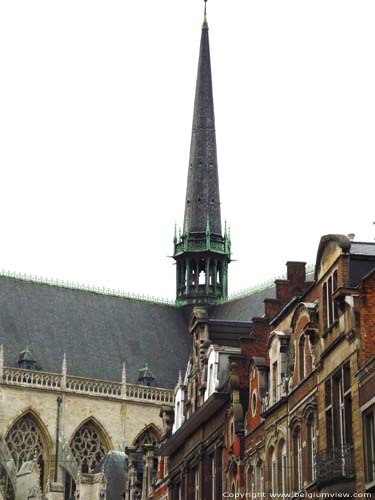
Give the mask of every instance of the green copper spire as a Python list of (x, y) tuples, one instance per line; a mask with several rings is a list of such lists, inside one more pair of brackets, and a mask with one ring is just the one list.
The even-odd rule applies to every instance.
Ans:
[(176, 262), (176, 303), (183, 305), (199, 304), (204, 305), (213, 304), (227, 297), (228, 291), (228, 280), (227, 275), (230, 258), (230, 241), (227, 234), (222, 235), (221, 217), (214, 109), (210, 52), (206, 4), (205, 0), (204, 19), (202, 27), (194, 107), (192, 131), (184, 216), (183, 233), (174, 244), (174, 258)]

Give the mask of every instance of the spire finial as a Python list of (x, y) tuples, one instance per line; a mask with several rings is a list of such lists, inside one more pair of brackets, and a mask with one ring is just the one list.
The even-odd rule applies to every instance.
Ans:
[(207, 22), (207, 0), (204, 0), (204, 23), (206, 26)]

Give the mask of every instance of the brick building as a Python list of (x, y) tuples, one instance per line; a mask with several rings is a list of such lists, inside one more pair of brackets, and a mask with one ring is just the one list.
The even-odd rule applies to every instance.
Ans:
[[(288, 262), (286, 277), (237, 300), (227, 300), (218, 306), (219, 293), (225, 295), (230, 254), (230, 240), (226, 232), (221, 239), (219, 207), (215, 205), (218, 195), (218, 184), (207, 20), (203, 23), (196, 95), (184, 227), (180, 240), (175, 242), (175, 256), (177, 263), (177, 296), (192, 308), (190, 316), (191, 353), (184, 377), (180, 376), (175, 392), (175, 406), (164, 411), (163, 442), (159, 450), (159, 474), (156, 486), (163, 489), (163, 496), (154, 490), (155, 498), (174, 500), (208, 500), (244, 494), (267, 498), (274, 494), (286, 495), (297, 498), (307, 494), (315, 495), (375, 493), (375, 330), (375, 243), (356, 242), (343, 235), (324, 235), (319, 243), (314, 271), (307, 269), (304, 262)], [(214, 241), (211, 235), (211, 220), (218, 229)], [(207, 198), (206, 181), (216, 194)], [(210, 154), (215, 151), (213, 164)]]

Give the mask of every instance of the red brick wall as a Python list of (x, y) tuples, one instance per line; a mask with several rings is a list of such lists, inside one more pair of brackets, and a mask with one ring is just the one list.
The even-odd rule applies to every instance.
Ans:
[(359, 366), (361, 367), (375, 355), (375, 273), (371, 273), (365, 280), (361, 282), (359, 286), (360, 290), (360, 299), (359, 303), (360, 313), (360, 325), (361, 347), (359, 358)]
[[(253, 368), (252, 372), (253, 376), (250, 382), (249, 398), (248, 419), (247, 424), (247, 428), (251, 433), (261, 422), (261, 403), (258, 389), (259, 385), (259, 373), (257, 368)], [(252, 396), (255, 389), (257, 396), (257, 408), (255, 416), (253, 416), (252, 409)]]

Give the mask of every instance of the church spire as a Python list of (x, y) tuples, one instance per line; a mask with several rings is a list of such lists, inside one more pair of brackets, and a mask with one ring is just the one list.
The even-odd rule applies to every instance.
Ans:
[(191, 142), (184, 216), (183, 232), (174, 243), (174, 258), (176, 262), (176, 302), (181, 305), (204, 305), (213, 304), (227, 297), (228, 287), (227, 271), (230, 260), (230, 242), (227, 237), (222, 235), (216, 141), (214, 108), (209, 39), (205, 0), (204, 22), (202, 26), (193, 118)]
[(221, 235), (221, 218), (216, 140), (214, 108), (208, 27), (206, 13), (206, 1), (205, 3), (204, 21), (202, 28), (194, 109), (188, 175), (185, 205), (185, 217), (184, 227), (188, 221), (190, 233), (204, 232), (207, 218), (209, 216), (212, 234)]

